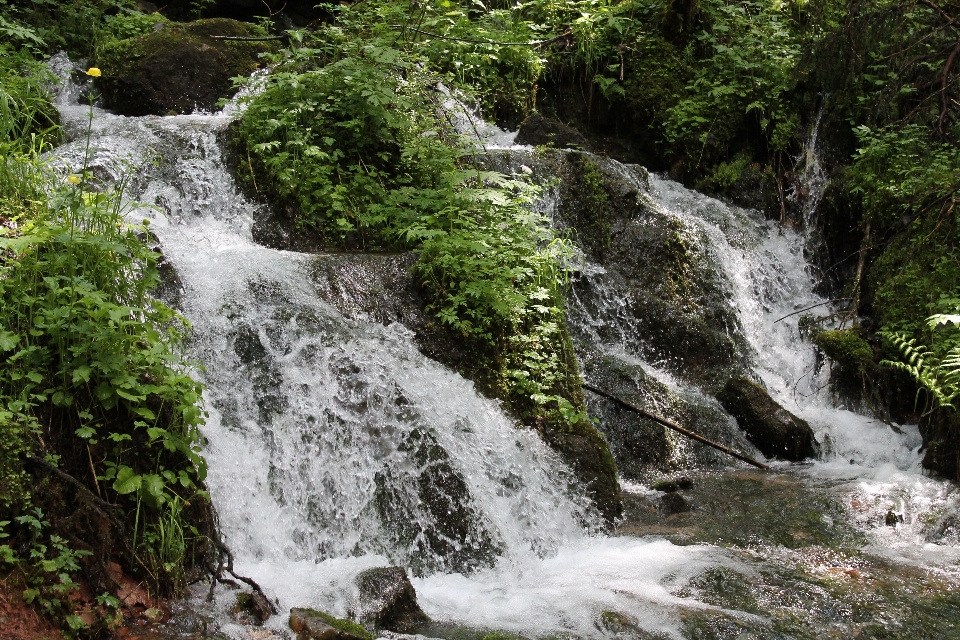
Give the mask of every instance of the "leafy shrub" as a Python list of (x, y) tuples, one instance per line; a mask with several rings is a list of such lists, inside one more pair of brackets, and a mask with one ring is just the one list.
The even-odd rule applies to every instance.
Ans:
[(237, 128), (238, 140), (250, 154), (258, 184), (297, 212), (297, 223), (315, 228), (327, 244), (347, 248), (420, 250), (415, 272), (426, 292), (430, 309), (454, 332), (472, 341), (474, 353), (495, 373), (486, 382), (525, 419), (565, 422), (580, 417), (567, 397), (571, 388), (579, 389), (563, 326), (563, 261), (569, 246), (553, 237), (543, 219), (529, 210), (530, 187), (518, 179), (482, 169), (475, 163), (477, 148), (456, 133), (442, 105), (444, 97), (436, 88), (439, 78), (412, 49), (420, 45), (393, 46), (396, 35), (369, 33), (369, 24), (344, 10), (340, 23), (283, 55), (280, 67), (268, 77), (263, 92), (252, 99)]

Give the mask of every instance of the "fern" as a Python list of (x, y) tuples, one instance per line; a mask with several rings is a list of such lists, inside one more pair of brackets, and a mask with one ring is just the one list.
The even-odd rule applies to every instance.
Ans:
[(904, 334), (896, 332), (881, 332), (882, 336), (890, 341), (902, 353), (903, 361), (882, 360), (880, 364), (906, 372), (923, 388), (927, 389), (933, 398), (933, 409), (939, 406), (957, 409), (956, 401), (960, 393), (960, 346), (952, 348), (943, 358), (938, 357), (923, 345), (918, 345), (915, 339), (908, 339)]

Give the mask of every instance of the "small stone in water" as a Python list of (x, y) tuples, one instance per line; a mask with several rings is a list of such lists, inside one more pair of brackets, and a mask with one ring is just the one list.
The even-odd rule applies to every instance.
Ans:
[(891, 508), (886, 514), (885, 519), (885, 523), (887, 526), (894, 527), (899, 523), (903, 523), (903, 515), (895, 513)]
[(661, 501), (661, 510), (668, 515), (671, 514), (686, 512), (691, 510), (692, 506), (688, 500), (678, 493), (674, 492), (670, 492), (662, 496)]

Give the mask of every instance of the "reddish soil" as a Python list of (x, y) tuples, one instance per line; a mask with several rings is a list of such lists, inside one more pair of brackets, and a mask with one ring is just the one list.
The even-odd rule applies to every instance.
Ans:
[(62, 640), (62, 636), (58, 629), (49, 621), (44, 619), (29, 606), (24, 603), (21, 596), (21, 588), (4, 580), (0, 580), (0, 640)]

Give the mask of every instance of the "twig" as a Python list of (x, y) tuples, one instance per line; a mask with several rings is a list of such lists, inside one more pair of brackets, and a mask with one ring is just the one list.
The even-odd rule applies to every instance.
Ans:
[(724, 445), (714, 442), (661, 417), (651, 413), (618, 397), (601, 390), (585, 382), (583, 388), (609, 399), (624, 407), (632, 410), (664, 426), (721, 451), (761, 469), (769, 469), (769, 466), (743, 455)]
[(821, 306), (838, 302), (851, 300), (851, 298), (838, 298), (835, 299), (824, 301), (799, 310), (786, 315), (775, 320), (774, 324), (779, 322), (787, 318), (812, 309)]
[(104, 516), (112, 520), (117, 519), (102, 510), (106, 509), (124, 509), (121, 506), (107, 502), (95, 494), (76, 479), (48, 462), (40, 458), (31, 456), (26, 458), (27, 462), (45, 471), (65, 483), (75, 488), (88, 498), (93, 504), (94, 508)]
[[(406, 27), (406, 30), (413, 31), (433, 38), (476, 44), (484, 44), (506, 46), (532, 46), (537, 47), (557, 41), (571, 35), (572, 31), (568, 30), (558, 36), (546, 40), (521, 42), (501, 42), (489, 40), (468, 39), (432, 33), (411, 27)], [(404, 29), (403, 25), (390, 25), (394, 29)]]
[(212, 40), (235, 41), (242, 41), (246, 42), (261, 41), (286, 40), (290, 38), (289, 33), (277, 36), (249, 37), (223, 36), (209, 36)]
[(250, 578), (237, 574), (233, 568), (234, 560), (232, 553), (223, 541), (218, 536), (211, 540), (227, 559), (227, 563), (223, 564), (222, 555), (215, 573), (207, 596), (207, 601), (212, 601), (215, 586), (217, 582), (239, 587), (234, 581), (222, 576), (224, 569), (228, 572), (235, 578), (251, 587), (251, 589), (260, 595), (268, 603), (273, 614), (278, 614), (278, 610), (273, 602), (268, 598), (257, 582)]

